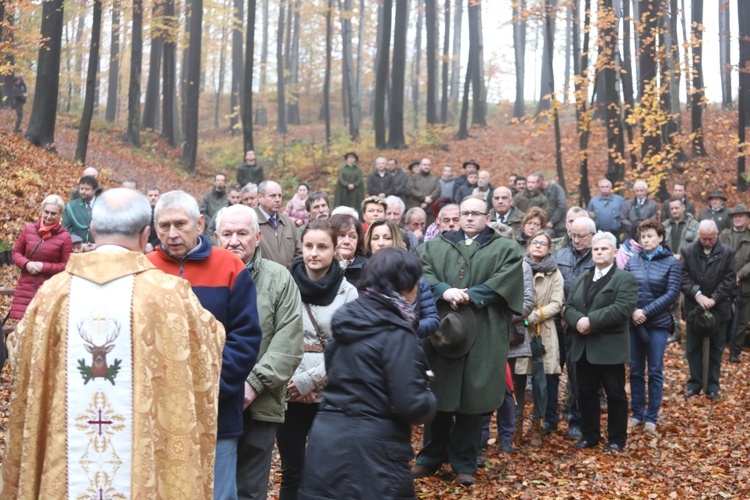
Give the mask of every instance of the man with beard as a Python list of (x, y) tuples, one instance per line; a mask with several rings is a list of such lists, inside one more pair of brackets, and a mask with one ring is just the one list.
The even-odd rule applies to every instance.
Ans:
[(69, 232), (78, 236), (83, 240), (83, 252), (94, 250), (94, 240), (89, 228), (91, 220), (92, 209), (96, 200), (96, 196), (99, 186), (96, 178), (89, 176), (85, 176), (80, 179), (78, 188), (79, 198), (68, 203), (64, 211), (62, 222), (63, 227)]

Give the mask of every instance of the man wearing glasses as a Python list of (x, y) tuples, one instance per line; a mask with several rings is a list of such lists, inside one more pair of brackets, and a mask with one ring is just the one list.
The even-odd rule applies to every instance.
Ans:
[[(425, 427), (425, 443), (411, 472), (416, 478), (435, 474), (447, 457), (461, 485), (474, 485), (480, 446), (483, 414), (493, 412), (501, 405), (505, 392), (505, 366), (509, 347), (508, 328), (512, 315), (521, 313), (523, 296), (516, 291), (523, 289), (522, 255), (517, 243), (501, 236), (488, 226), (490, 219), (485, 200), (469, 197), (460, 206), (460, 230), (444, 232), (425, 244), (420, 255), (426, 279), (430, 285), (439, 309), (444, 311), (440, 332), (457, 332), (454, 337), (471, 339), (441, 345), (438, 339), (425, 339), (423, 345), (435, 377), (432, 387), (438, 401), (438, 414), (434, 421)], [(476, 326), (470, 329), (463, 322), (460, 328), (455, 328), (456, 318), (463, 315), (471, 315)]]
[[(566, 301), (570, 294), (575, 278), (594, 267), (591, 252), (592, 238), (596, 231), (596, 224), (590, 217), (578, 217), (571, 222), (569, 236), (571, 245), (556, 252), (555, 257), (564, 280), (564, 290)], [(564, 342), (561, 346), (561, 360), (567, 362), (568, 376), (568, 389), (564, 406), (569, 408), (569, 423), (567, 437), (579, 442), (582, 438), (581, 423), (581, 417), (575, 396), (575, 364), (570, 362), (566, 355), (570, 353), (573, 332), (568, 325), (563, 323), (564, 337)], [(552, 432), (556, 427), (556, 418), (551, 417), (548, 404), (548, 416), (545, 416), (545, 432)], [(548, 398), (558, 392), (548, 387)], [(556, 409), (556, 405), (551, 405), (551, 409)], [(548, 399), (552, 402), (557, 399)]]

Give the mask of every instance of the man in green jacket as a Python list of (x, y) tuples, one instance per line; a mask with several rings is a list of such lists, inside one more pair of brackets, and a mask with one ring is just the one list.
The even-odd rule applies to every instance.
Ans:
[(630, 334), (629, 323), (638, 301), (638, 283), (633, 274), (621, 270), (614, 264), (617, 245), (616, 237), (610, 232), (600, 232), (593, 236), (591, 252), (595, 267), (579, 276), (574, 283), (566, 302), (564, 318), (575, 332), (572, 341), (571, 358), (576, 364), (579, 409), (581, 413), (583, 438), (574, 445), (578, 450), (597, 446), (600, 440), (600, 404), (598, 392), (600, 386), (604, 387), (608, 404), (608, 444), (604, 447), (604, 452), (620, 452), (624, 449), (627, 438), (628, 400), (625, 390), (625, 364), (630, 363)]
[(732, 228), (721, 230), (719, 241), (731, 247), (735, 252), (736, 285), (733, 291), (734, 302), (735, 306), (729, 332), (730, 350), (730, 362), (740, 363), (740, 354), (746, 342), (746, 330), (750, 321), (750, 227), (750, 211), (745, 204), (736, 204), (730, 212), (732, 220)]
[(509, 343), (509, 328), (513, 314), (521, 314), (523, 294), (517, 292), (523, 289), (522, 252), (514, 241), (504, 238), (488, 226), (489, 218), (486, 201), (470, 197), (460, 205), (460, 230), (444, 232), (425, 244), (420, 254), (425, 278), (429, 284), (439, 309), (447, 305), (454, 310), (468, 310), (475, 320), (475, 340), (463, 356), (464, 348), (454, 353), (437, 349), (430, 338), (422, 342), (435, 378), (432, 387), (438, 402), (438, 414), (434, 421), (425, 427), (425, 443), (411, 471), (416, 478), (431, 475), (438, 471), (446, 457), (457, 474), (457, 481), (464, 485), (474, 485), (480, 444), (483, 414), (494, 412), (502, 403), (505, 392), (505, 372)]
[(71, 235), (76, 234), (83, 240), (83, 252), (94, 250), (94, 240), (89, 228), (91, 220), (92, 211), (96, 198), (99, 187), (97, 179), (92, 176), (84, 176), (80, 179), (78, 187), (79, 198), (71, 201), (67, 204), (63, 214), (62, 225)]
[(299, 291), (290, 273), (284, 266), (263, 258), (259, 246), (261, 236), (257, 216), (254, 210), (244, 205), (235, 205), (221, 210), (217, 215), (215, 236), (220, 246), (235, 253), (243, 262), (255, 281), (262, 334), (262, 339), (258, 359), (245, 384), (244, 433), (238, 444), (237, 471), (238, 498), (245, 499), (266, 498), (272, 455), (277, 427), (284, 421), (287, 384), (302, 359), (303, 351), (302, 305)]

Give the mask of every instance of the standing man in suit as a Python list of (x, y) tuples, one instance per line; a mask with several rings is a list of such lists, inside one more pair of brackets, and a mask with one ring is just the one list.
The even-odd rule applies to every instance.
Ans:
[(622, 240), (623, 242), (630, 238), (637, 240), (638, 237), (637, 232), (638, 227), (642, 221), (649, 219), (659, 220), (659, 208), (657, 202), (652, 199), (648, 198), (648, 186), (645, 181), (639, 180), (633, 186), (635, 197), (624, 202), (621, 215), (621, 228), (623, 235)]

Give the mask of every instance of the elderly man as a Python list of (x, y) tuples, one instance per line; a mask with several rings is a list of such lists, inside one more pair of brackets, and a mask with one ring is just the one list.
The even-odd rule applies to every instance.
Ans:
[(281, 265), (263, 258), (259, 246), (261, 234), (256, 212), (248, 207), (239, 205), (222, 209), (217, 215), (217, 229), (215, 235), (220, 247), (231, 251), (241, 259), (252, 276), (258, 292), (258, 308), (263, 335), (257, 363), (245, 381), (244, 431), (238, 446), (237, 482), (240, 499), (257, 499), (266, 498), (272, 455), (277, 427), (284, 421), (287, 383), (302, 359), (303, 349), (303, 335), (300, 294), (289, 271)]
[[(688, 361), (690, 374), (687, 384), (686, 397), (696, 396), (704, 387), (707, 396), (714, 401), (718, 399), (721, 358), (723, 353), (727, 324), (731, 317), (732, 290), (736, 283), (734, 252), (731, 247), (718, 241), (718, 229), (715, 222), (709, 219), (700, 222), (697, 241), (681, 249), (680, 254), (682, 281), (681, 289), (684, 296), (684, 307), (687, 320), (686, 337), (686, 356)], [(708, 372), (705, 381), (702, 373), (704, 337), (709, 337)], [(708, 311), (713, 318), (712, 325), (706, 325), (702, 316), (704, 311)]]
[[(673, 189), (671, 195), (671, 199), (678, 199), (682, 201), (686, 208), (686, 212), (694, 216), (696, 215), (694, 204), (686, 196), (686, 184), (682, 182), (674, 182)], [(661, 210), (661, 220), (664, 221), (670, 217), (670, 212), (668, 204), (664, 203)]]
[(740, 354), (745, 344), (746, 330), (750, 322), (750, 227), (750, 212), (745, 204), (736, 204), (730, 212), (733, 224), (732, 229), (726, 229), (720, 233), (720, 241), (734, 250), (735, 254), (735, 266), (737, 277), (733, 293), (735, 305), (728, 334), (730, 345), (730, 362), (738, 363)]
[(632, 273), (621, 270), (614, 264), (617, 245), (616, 237), (610, 232), (601, 232), (593, 236), (591, 252), (595, 268), (587, 271), (576, 279), (567, 297), (564, 318), (574, 331), (572, 345), (571, 360), (576, 364), (578, 396), (582, 425), (582, 439), (573, 445), (580, 450), (597, 446), (600, 440), (600, 402), (598, 392), (602, 385), (607, 396), (608, 410), (608, 444), (604, 447), (604, 452), (622, 452), (627, 440), (628, 401), (625, 389), (625, 364), (630, 363), (630, 342), (629, 323), (638, 301), (638, 282)]
[(248, 150), (245, 154), (244, 163), (239, 166), (237, 170), (237, 182), (240, 187), (244, 187), (248, 184), (253, 184), (257, 185), (264, 181), (264, 171), (262, 166), (257, 163), (256, 155), (253, 150)]
[(448, 306), (459, 313), (473, 316), (475, 324), (470, 331), (462, 330), (468, 341), (476, 333), (472, 344), (456, 353), (427, 339), (423, 343), (430, 365), (437, 375), (432, 387), (438, 401), (438, 415), (432, 423), (425, 426), (425, 443), (411, 471), (416, 478), (434, 474), (447, 458), (457, 474), (457, 481), (464, 485), (474, 484), (481, 437), (483, 415), (499, 408), (505, 395), (505, 371), (509, 342), (509, 327), (512, 315), (521, 313), (523, 296), (516, 291), (523, 289), (522, 255), (516, 243), (501, 236), (487, 225), (489, 221), (486, 202), (471, 197), (460, 205), (460, 231), (443, 233), (423, 246), (420, 257), (424, 267), (424, 276), (430, 285), (439, 308)]
[(212, 190), (205, 194), (200, 205), (200, 214), (203, 215), (206, 221), (210, 221), (220, 209), (227, 206), (228, 200), (226, 189), (226, 176), (223, 174), (216, 174), (214, 180)]
[(709, 205), (702, 211), (699, 217), (699, 221), (708, 220), (713, 220), (716, 224), (719, 231), (730, 228), (732, 224), (732, 221), (728, 210), (725, 205), (727, 199), (720, 190), (715, 190), (708, 198)]
[(622, 209), (625, 199), (619, 195), (612, 192), (612, 183), (607, 179), (601, 179), (598, 184), (600, 194), (592, 198), (589, 202), (587, 208), (588, 212), (591, 213), (596, 222), (596, 226), (598, 230), (612, 233), (616, 235), (620, 234)]
[(367, 192), (369, 196), (377, 196), (384, 199), (392, 189), (393, 178), (387, 170), (386, 165), (387, 162), (385, 157), (378, 157), (375, 162), (375, 169), (368, 176), (366, 185), (367, 187)]
[(160, 196), (160, 190), (156, 187), (149, 187), (146, 189), (146, 193), (151, 209), (151, 215), (149, 239), (146, 249), (146, 253), (150, 253), (152, 251), (158, 246), (160, 242), (154, 226), (154, 208)]
[(657, 202), (652, 199), (648, 198), (648, 186), (646, 182), (640, 180), (634, 183), (633, 188), (635, 195), (633, 199), (626, 200), (623, 204), (620, 220), (623, 235), (621, 241), (631, 238), (637, 241), (638, 237), (637, 232), (639, 224), (643, 221), (649, 219), (658, 220), (659, 214), (659, 208)]
[(428, 158), (424, 158), (420, 161), (418, 174), (410, 175), (407, 184), (407, 189), (408, 197), (407, 204), (409, 208), (418, 207), (424, 210), (428, 216), (428, 224), (432, 223), (431, 211), (433, 203), (439, 198), (441, 190), (438, 177), (430, 173), (431, 167), (431, 160)]
[(280, 185), (273, 181), (264, 181), (258, 186), (259, 204), (255, 209), (261, 229), (262, 236), (260, 243), (264, 257), (288, 268), (293, 259), (301, 255), (301, 242), (295, 225), (288, 216), (281, 211), (282, 199), (282, 191)]
[(405, 217), (405, 228), (414, 234), (420, 243), (423, 241), (426, 224), (426, 215), (425, 211), (418, 207), (407, 210)]
[(80, 179), (78, 188), (79, 198), (72, 201), (67, 204), (63, 213), (62, 224), (69, 233), (78, 235), (83, 240), (83, 252), (94, 250), (94, 240), (90, 229), (90, 225), (93, 208), (96, 202), (97, 194), (100, 190), (96, 178), (89, 176), (85, 176)]
[(167, 492), (177, 496), (211, 498), (214, 492), (211, 479), (217, 435), (216, 418), (224, 328), (200, 303), (187, 282), (156, 270), (143, 254), (148, 239), (150, 212), (148, 200), (136, 191), (119, 188), (103, 193), (94, 208), (91, 228), (99, 244), (95, 251), (71, 256), (66, 269), (46, 282), (39, 290), (18, 326), (18, 354), (13, 375), (12, 399), (2, 471), (4, 484), (1, 498), (99, 498), (104, 490), (108, 498), (158, 498)]
[(521, 234), (521, 223), (525, 213), (513, 206), (513, 196), (511, 190), (502, 186), (495, 189), (492, 198), (492, 204), (493, 208), (490, 212), (491, 221), (495, 222), (499, 222), (513, 229), (514, 238)]
[(242, 204), (251, 208), (254, 208), (258, 206), (258, 186), (254, 184), (250, 183), (242, 187), (240, 191), (240, 198)]
[(569, 247), (571, 244), (571, 239), (570, 235), (573, 221), (578, 218), (583, 217), (588, 217), (587, 211), (580, 207), (574, 206), (569, 209), (566, 214), (566, 232), (564, 236), (552, 239), (552, 253), (556, 252), (560, 249)]
[(547, 197), (542, 191), (539, 184), (539, 177), (535, 174), (527, 176), (525, 183), (525, 188), (514, 197), (516, 207), (523, 212), (527, 212), (532, 207), (537, 207), (546, 210), (547, 206)]
[(261, 341), (261, 333), (256, 305), (256, 289), (251, 277), (238, 257), (224, 249), (213, 247), (203, 233), (205, 221), (194, 198), (183, 191), (172, 191), (162, 195), (155, 208), (156, 226), (162, 245), (146, 256), (155, 266), (168, 274), (179, 276), (189, 281), (200, 302), (225, 326), (227, 341), (223, 350), (218, 415), (218, 435), (214, 481), (215, 498), (236, 498), (236, 465), (238, 440), (244, 430), (242, 417), (245, 381), (255, 364)]
[(387, 197), (386, 198), (387, 208), (385, 214), (385, 218), (395, 223), (401, 229), (404, 242), (407, 246), (407, 249), (414, 253), (420, 242), (419, 237), (405, 227), (403, 219), (404, 213), (406, 209), (404, 202), (397, 196), (392, 195)]
[(438, 215), (438, 220), (440, 232), (449, 231), (456, 231), (460, 229), (460, 207), (456, 204), (446, 204), (440, 211)]
[(547, 198), (547, 204), (545, 208), (548, 220), (547, 227), (553, 231), (555, 237), (560, 237), (566, 235), (565, 218), (567, 207), (567, 196), (564, 189), (556, 182), (547, 180), (542, 172), (538, 172), (534, 174), (537, 180), (540, 190), (544, 193)]
[[(572, 245), (556, 251), (555, 258), (558, 264), (558, 268), (563, 276), (565, 298), (570, 297), (572, 287), (576, 279), (581, 275), (594, 267), (591, 251), (592, 238), (596, 231), (595, 221), (587, 217), (579, 217), (572, 220), (568, 236)], [(569, 358), (570, 351), (575, 325), (570, 325), (564, 329), (561, 323), (557, 331), (563, 330), (563, 341), (560, 345), (561, 364), (567, 364), (568, 376), (568, 385), (564, 407), (569, 408), (569, 417), (567, 438), (578, 441), (582, 438), (580, 410), (576, 398), (576, 366)], [(545, 416), (544, 429), (546, 433), (556, 430), (559, 417), (556, 404), (548, 404), (548, 410)], [(548, 394), (555, 395), (554, 399), (550, 397), (549, 401), (557, 400), (558, 387), (554, 387), (555, 382), (559, 383), (559, 378), (550, 385), (548, 378)]]

